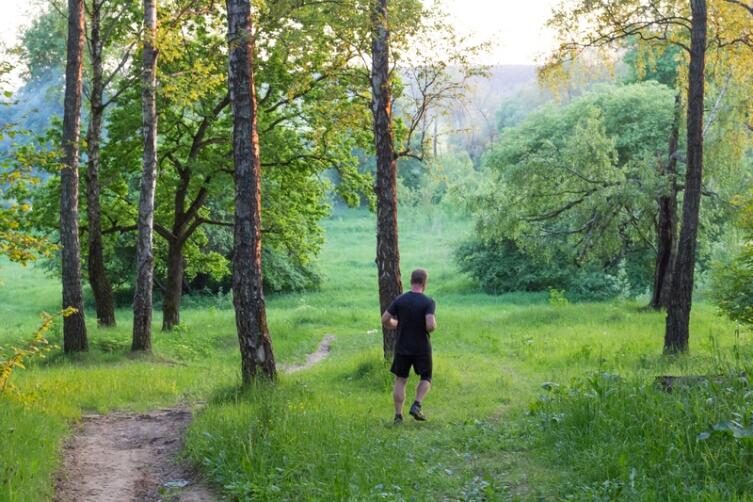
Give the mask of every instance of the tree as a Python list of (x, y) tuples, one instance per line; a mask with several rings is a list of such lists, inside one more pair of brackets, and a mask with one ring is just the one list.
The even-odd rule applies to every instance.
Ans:
[[(657, 151), (664, 151), (672, 120), (672, 90), (654, 81), (620, 86), (599, 85), (564, 106), (557, 107), (551, 104), (531, 113), (519, 126), (503, 129), (499, 143), (487, 154), (485, 162), (492, 172), (488, 184), (472, 203), (478, 217), (477, 239), (486, 243), (514, 241), (513, 252), (500, 248), (501, 255), (525, 254), (528, 260), (558, 264), (560, 269), (597, 267), (605, 273), (623, 260), (630, 259), (633, 270), (642, 269), (653, 244), (656, 199), (666, 191), (665, 180), (656, 173)], [(571, 270), (566, 278), (557, 274), (533, 274), (530, 279), (519, 278), (516, 283), (528, 282), (529, 286), (558, 287), (575, 274)], [(645, 284), (645, 274), (635, 273), (633, 282)], [(473, 252), (487, 254), (483, 248)], [(548, 285), (544, 279), (555, 281)]]
[[(388, 0), (374, 0), (372, 8), (373, 37), (372, 44), (372, 68), (371, 75), (373, 126), (376, 155), (376, 181), (375, 186), (377, 217), (377, 250), (376, 257), (379, 291), (380, 313), (385, 311), (394, 299), (402, 293), (398, 237), (396, 172), (397, 158), (395, 151), (392, 124), (392, 108), (389, 55)], [(393, 354), (396, 341), (396, 332), (383, 326), (383, 348), (385, 359)]]
[(660, 156), (657, 160), (659, 175), (666, 180), (665, 186), (657, 200), (659, 209), (656, 227), (656, 257), (654, 271), (654, 281), (652, 291), (652, 296), (649, 306), (656, 310), (668, 308), (670, 299), (672, 295), (672, 286), (671, 282), (677, 253), (677, 199), (678, 195), (677, 178), (677, 157), (675, 153), (678, 149), (681, 108), (680, 94), (676, 94), (675, 99), (675, 109), (671, 132), (666, 156)]
[(93, 0), (89, 10), (89, 38), (88, 43), (91, 71), (89, 95), (89, 122), (86, 145), (88, 157), (86, 179), (87, 222), (88, 238), (87, 268), (89, 281), (94, 297), (98, 325), (103, 326), (115, 326), (114, 303), (112, 285), (108, 277), (104, 256), (100, 196), (100, 155), (103, 124), (106, 108), (116, 100), (119, 95), (130, 82), (121, 84), (121, 89), (107, 96), (105, 91), (130, 59), (133, 44), (126, 46), (121, 57), (109, 74), (105, 72), (105, 49), (113, 45), (118, 34), (118, 28), (127, 20), (128, 6), (122, 4), (115, 6), (110, 2), (110, 13), (105, 8), (108, 0)]
[[(669, 308), (665, 338), (665, 352), (686, 351), (688, 346), (689, 320), (692, 298), (693, 272), (695, 265), (701, 192), (703, 187), (702, 170), (703, 137), (711, 122), (698, 121), (698, 109), (691, 109), (690, 98), (703, 97), (703, 89), (707, 81), (706, 62), (707, 53), (712, 55), (714, 80), (720, 85), (719, 105), (730, 80), (745, 88), (749, 88), (749, 63), (742, 62), (739, 56), (740, 48), (752, 45), (751, 23), (740, 20), (744, 11), (737, 0), (711, 0), (709, 11), (705, 2), (686, 2), (637, 1), (590, 0), (579, 2), (557, 10), (550, 23), (558, 29), (562, 44), (553, 55), (549, 70), (566, 67), (563, 63), (571, 61), (586, 49), (611, 47), (625, 40), (637, 40), (640, 48), (649, 52), (669, 44), (677, 46), (689, 61), (688, 69), (681, 71), (679, 82), (688, 82), (688, 124), (696, 129), (687, 129), (688, 166), (684, 184), (683, 227), (680, 231), (677, 255), (671, 281), (673, 298)], [(708, 26), (712, 28), (710, 35), (704, 35), (705, 45), (693, 45), (695, 37), (701, 37), (701, 31), (708, 32)], [(694, 166), (690, 166), (691, 148), (694, 156)], [(710, 113), (710, 119), (716, 119), (716, 113)]]
[(63, 142), (64, 157), (61, 175), (60, 238), (62, 249), (62, 275), (63, 309), (75, 308), (76, 312), (64, 318), (64, 349), (66, 353), (84, 351), (88, 350), (81, 281), (81, 265), (78, 220), (78, 164), (84, 40), (84, 9), (83, 0), (68, 0), (68, 28), (66, 78), (62, 144)]
[(687, 139), (687, 166), (683, 204), (683, 214), (678, 246), (678, 250), (671, 282), (672, 293), (667, 314), (664, 347), (666, 353), (688, 352), (690, 312), (692, 301), (698, 229), (703, 173), (703, 153), (705, 62), (707, 35), (707, 13), (706, 0), (691, 0), (692, 17), (688, 82)]
[(267, 324), (262, 281), (261, 254), (261, 172), (257, 124), (257, 108), (253, 64), (254, 59), (253, 35), (249, 0), (228, 0), (229, 86), (233, 117), (233, 155), (235, 166), (235, 201), (233, 275), (233, 293), (237, 330), (240, 346), (243, 385), (248, 385), (260, 375), (273, 379), (276, 374), (275, 362)]
[(138, 217), (137, 264), (133, 309), (134, 313), (132, 351), (151, 351), (152, 297), (154, 262), (153, 244), (154, 200), (157, 172), (157, 131), (156, 86), (157, 52), (156, 46), (157, 24), (156, 0), (144, 0), (144, 27), (142, 96), (144, 148), (143, 153), (143, 171), (141, 182)]
[[(328, 213), (327, 191), (333, 189), (353, 206), (368, 188), (368, 176), (358, 172), (354, 148), (365, 145), (363, 108), (351, 93), (366, 91), (351, 67), (354, 51), (340, 42), (356, 29), (345, 6), (288, 1), (278, 2), (259, 12), (257, 48), (265, 57), (258, 62), (255, 73), (259, 94), (258, 125), (266, 175), (262, 182), (265, 223), (264, 255), (274, 257), (263, 264), (285, 274), (301, 277), (307, 275), (307, 269), (322, 242), (318, 221)], [(182, 293), (200, 270), (219, 279), (227, 275), (230, 249), (213, 247), (207, 236), (220, 236), (223, 242), (232, 227), (232, 199), (226, 189), (234, 170), (227, 163), (232, 154), (228, 88), (222, 73), (228, 64), (222, 49), (225, 38), (218, 36), (225, 19), (207, 3), (193, 3), (194, 13), (180, 24), (180, 29), (164, 23), (160, 64), (160, 179), (156, 190), (155, 231), (160, 240), (155, 243), (156, 283), (163, 296), (163, 329), (168, 330), (179, 323)], [(134, 115), (138, 97), (132, 91), (124, 93), (112, 115), (105, 158), (107, 178), (119, 181), (112, 188), (130, 186), (130, 167), (135, 163)], [(132, 215), (136, 211), (117, 204), (106, 210), (105, 218), (111, 223), (105, 232), (135, 229)], [(130, 198), (123, 192), (107, 196), (131, 204)], [(280, 272), (264, 276), (279, 286)], [(326, 171), (338, 175), (333, 188)], [(324, 26), (334, 27), (337, 31), (323, 34)], [(181, 12), (167, 11), (165, 18)]]

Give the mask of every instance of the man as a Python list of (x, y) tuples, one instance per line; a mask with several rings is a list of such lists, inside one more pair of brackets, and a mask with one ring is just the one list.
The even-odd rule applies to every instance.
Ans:
[(405, 398), (405, 390), (411, 367), (420, 378), (416, 391), (416, 396), (409, 412), (416, 420), (423, 421), (427, 419), (422, 412), (422, 401), (431, 388), (432, 368), (432, 354), (429, 334), (436, 329), (435, 302), (429, 297), (423, 294), (428, 283), (428, 272), (423, 269), (415, 269), (411, 275), (411, 290), (396, 298), (382, 315), (382, 324), (389, 329), (397, 329), (398, 333), (391, 371), (395, 376), (393, 396), (395, 407), (394, 424), (400, 424), (403, 420), (402, 411)]

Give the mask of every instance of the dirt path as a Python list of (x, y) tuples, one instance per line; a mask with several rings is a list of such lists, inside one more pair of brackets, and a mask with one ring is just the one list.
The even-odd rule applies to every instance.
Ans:
[(58, 482), (55, 500), (61, 502), (98, 501), (208, 501), (219, 500), (209, 489), (198, 482), (194, 472), (177, 462), (176, 457), (182, 446), (183, 435), (191, 420), (191, 410), (176, 408), (155, 411), (143, 414), (117, 414), (84, 416), (82, 428), (68, 441), (65, 448), (63, 472)]
[(331, 349), (331, 345), (335, 338), (333, 334), (329, 334), (324, 336), (317, 349), (315, 352), (308, 354), (306, 360), (303, 364), (290, 366), (284, 368), (284, 372), (289, 374), (308, 369), (325, 359), (329, 354)]
[[(200, 482), (194, 470), (176, 461), (182, 447), (184, 434), (192, 418), (191, 410), (184, 408), (175, 408), (154, 411), (143, 414), (114, 413), (107, 415), (84, 415), (82, 427), (65, 444), (63, 468), (57, 480), (55, 502), (69, 502), (177, 501), (182, 502), (217, 501), (222, 499)], [(293, 373), (310, 368), (328, 356), (334, 336), (326, 334), (314, 353), (309, 354), (304, 364), (282, 368), (285, 373)]]

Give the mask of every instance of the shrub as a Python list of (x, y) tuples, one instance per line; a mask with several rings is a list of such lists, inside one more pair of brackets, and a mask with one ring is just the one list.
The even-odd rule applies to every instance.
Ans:
[[(45, 353), (52, 349), (52, 347), (46, 338), (47, 333), (53, 325), (54, 317), (48, 314), (43, 314), (43, 318), (42, 323), (35, 333), (31, 341), (24, 348), (14, 347), (11, 348), (11, 355), (4, 359), (0, 359), (0, 395), (9, 390), (14, 389), (9, 384), (9, 380), (15, 369), (25, 369), (25, 363), (34, 358), (45, 358)], [(67, 316), (74, 312), (76, 309), (68, 309), (61, 314)]]
[(753, 325), (753, 247), (747, 246), (738, 256), (716, 263), (712, 270), (711, 283), (711, 296), (723, 312), (731, 319), (749, 325)]
[(578, 301), (601, 301), (619, 297), (629, 297), (636, 294), (636, 289), (641, 286), (640, 279), (633, 280), (629, 272), (630, 264), (623, 260), (610, 267), (599, 267), (594, 264), (578, 266), (563, 259), (545, 260), (536, 258), (524, 252), (511, 240), (505, 240), (500, 242), (471, 240), (461, 244), (456, 251), (456, 256), (460, 269), (479, 281), (481, 287), (486, 293), (495, 294), (517, 291), (548, 291), (552, 290), (565, 291), (568, 299)]

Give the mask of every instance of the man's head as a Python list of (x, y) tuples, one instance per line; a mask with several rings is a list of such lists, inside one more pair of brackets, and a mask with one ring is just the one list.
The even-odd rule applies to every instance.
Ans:
[(425, 291), (428, 280), (428, 273), (425, 269), (419, 268), (412, 271), (411, 276), (411, 288), (416, 290)]

